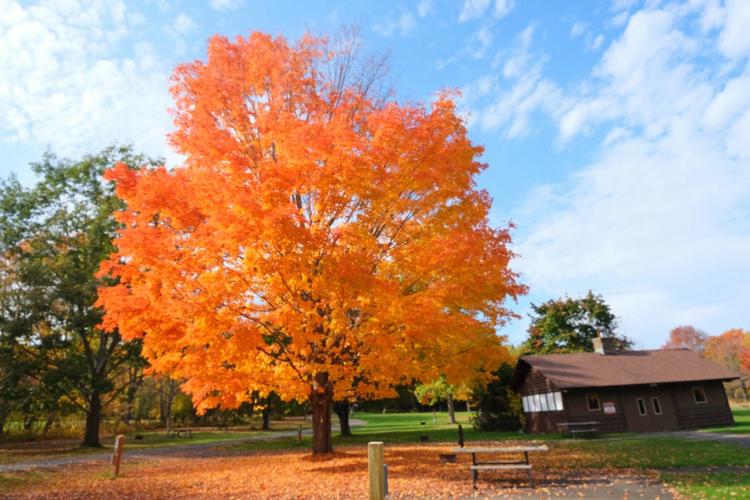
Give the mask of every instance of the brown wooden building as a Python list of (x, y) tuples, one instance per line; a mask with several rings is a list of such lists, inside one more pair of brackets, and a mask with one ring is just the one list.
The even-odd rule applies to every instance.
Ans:
[(722, 382), (738, 378), (736, 374), (685, 349), (618, 351), (604, 339), (596, 344), (597, 352), (522, 356), (516, 368), (514, 385), (522, 395), (527, 433), (548, 433), (561, 431), (557, 423), (596, 421), (602, 432), (653, 432), (733, 424), (733, 418)]

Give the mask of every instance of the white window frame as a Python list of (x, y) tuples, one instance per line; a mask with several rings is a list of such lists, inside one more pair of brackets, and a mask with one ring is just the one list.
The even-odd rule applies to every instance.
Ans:
[[(652, 409), (655, 415), (662, 415), (663, 411), (661, 403), (660, 398), (656, 396), (652, 396), (651, 401)], [(657, 404), (658, 406), (658, 412), (657, 409)]]
[[(708, 399), (706, 391), (704, 386), (695, 386), (691, 389), (694, 401), (697, 404), (706, 404), (708, 403)], [(700, 389), (703, 395), (703, 401), (699, 401), (696, 397), (696, 389)]]
[[(640, 416), (648, 416), (647, 407), (645, 401), (645, 399), (641, 397), (637, 397), (639, 398), (636, 398), (636, 404), (639, 415)], [(643, 412), (640, 411), (643, 409)]]
[[(586, 393), (585, 396), (586, 404), (588, 411), (601, 411), (601, 407), (602, 408), (600, 399), (598, 393)], [(594, 396), (597, 404), (597, 408), (591, 408), (589, 404), (589, 398), (590, 396)]]
[(528, 402), (528, 396), (523, 396), (522, 399), (523, 411), (526, 413), (530, 413), (530, 410)]

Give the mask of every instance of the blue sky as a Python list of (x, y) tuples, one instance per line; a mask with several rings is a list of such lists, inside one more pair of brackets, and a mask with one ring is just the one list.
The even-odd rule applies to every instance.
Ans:
[(296, 39), (306, 31), (321, 34), (335, 33), (342, 25), (358, 24), (366, 50), (391, 53), (391, 75), (399, 100), (429, 100), (435, 91), (451, 87), (462, 91), (461, 105), (472, 139), (486, 147), (484, 159), (489, 165), (479, 182), (494, 198), (492, 222), (515, 222), (514, 249), (521, 255), (514, 265), (532, 291), (515, 309), (525, 317), (502, 330), (515, 343), (524, 337), (528, 304), (567, 294), (577, 296), (591, 289), (604, 295), (619, 318), (621, 331), (646, 348), (660, 346), (673, 326), (691, 324), (715, 335), (731, 327), (750, 327), (750, 16), (750, 2), (743, 0), (638, 1), (628, 0), (571, 2), (498, 0), (387, 2), (311, 2), (235, 0), (173, 1), (64, 0), (33, 2), (0, 1), (0, 175), (14, 173), (27, 183), (34, 182), (27, 165), (47, 148), (71, 158), (116, 142), (130, 142), (148, 154), (165, 157), (171, 166), (180, 160), (168, 150), (164, 137), (170, 129), (168, 79), (175, 64), (204, 57), (207, 38), (216, 32), (230, 37), (260, 30)]

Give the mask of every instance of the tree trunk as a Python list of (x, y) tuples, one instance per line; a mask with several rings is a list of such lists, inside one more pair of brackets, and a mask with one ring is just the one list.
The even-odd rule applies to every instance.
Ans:
[(98, 391), (93, 391), (93, 392), (88, 402), (88, 408), (86, 416), (84, 439), (81, 446), (88, 447), (101, 447), (99, 436), (102, 408), (100, 395)]
[(270, 401), (262, 411), (262, 430), (270, 430), (270, 418), (271, 412)]
[(167, 379), (166, 384), (166, 395), (162, 389), (163, 397), (161, 403), (160, 413), (161, 413), (160, 417), (163, 424), (166, 428), (168, 433), (172, 430), (172, 405), (176, 392), (176, 382), (171, 379)]
[(143, 379), (139, 375), (139, 368), (131, 369), (129, 371), (129, 376), (128, 387), (126, 391), (126, 410), (123, 419), (124, 424), (128, 426), (133, 418), (135, 403), (137, 394)]
[(312, 408), (313, 440), (313, 444), (312, 451), (314, 455), (320, 454), (333, 453), (331, 430), (332, 389), (328, 383), (328, 377), (326, 373), (316, 375), (316, 383), (318, 390), (314, 387), (311, 389), (310, 398), (310, 404)]
[(456, 421), (455, 416), (455, 412), (453, 396), (450, 392), (447, 395), (447, 406), (449, 415), (450, 423), (455, 425)]
[(43, 436), (47, 436), (49, 430), (54, 422), (55, 417), (56, 417), (55, 413), (51, 412), (50, 411), (47, 415), (43, 429)]
[(339, 402), (334, 404), (333, 408), (335, 413), (337, 414), (340, 425), (340, 436), (352, 436), (349, 419), (350, 413), (350, 404), (347, 402)]
[(4, 428), (8, 417), (10, 413), (9, 404), (5, 403), (0, 407), (0, 436), (2, 436), (4, 432)]

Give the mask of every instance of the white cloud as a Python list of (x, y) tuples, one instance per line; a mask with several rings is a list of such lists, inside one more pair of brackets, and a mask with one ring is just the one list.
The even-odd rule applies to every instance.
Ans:
[(586, 46), (588, 50), (595, 51), (599, 49), (602, 45), (604, 41), (604, 35), (600, 34), (595, 37), (591, 36), (587, 38), (586, 42)]
[[(145, 43), (134, 43), (128, 27), (139, 23), (139, 13), (127, 11), (124, 2), (98, 1), (63, 2), (43, 1), (33, 5), (10, 2), (3, 3), (0, 27), (0, 113), (4, 118), (0, 124), (0, 142), (26, 141), (49, 146), (63, 155), (75, 155), (96, 150), (114, 141), (134, 142), (136, 147), (154, 155), (168, 155), (165, 138), (169, 123), (166, 108), (171, 101), (167, 92), (168, 76), (156, 68), (153, 50)], [(129, 43), (135, 46), (131, 54), (115, 56), (115, 47)]]
[(184, 13), (180, 13), (175, 19), (172, 26), (175, 31), (176, 32), (181, 35), (185, 35), (197, 27), (195, 23), (190, 16)]
[(431, 0), (420, 0), (417, 6), (417, 12), (419, 17), (422, 18), (426, 17), (433, 9), (433, 5)]
[(493, 12), (493, 16), (498, 19), (500, 19), (506, 16), (511, 12), (515, 5), (514, 0), (496, 0)]
[(750, 3), (746, 0), (728, 0), (726, 6), (724, 13), (724, 28), (722, 31), (719, 43), (719, 47), (726, 56), (732, 58), (745, 57), (750, 55), (750, 36), (748, 36), (748, 27), (750, 27)]
[[(735, 19), (743, 19), (745, 2), (728, 3), (726, 9), (735, 9), (711, 30), (690, 29), (696, 16), (705, 16), (704, 7), (679, 8), (674, 6), (647, 8), (631, 14), (621, 35), (609, 46), (578, 94), (556, 90), (560, 113), (537, 102), (537, 107), (557, 123), (562, 144), (584, 133), (599, 131), (605, 136), (594, 159), (563, 181), (532, 192), (517, 213), (519, 266), (533, 292), (547, 297), (585, 293), (589, 288), (604, 295), (621, 318), (624, 332), (648, 348), (660, 345), (673, 325), (689, 323), (716, 333), (747, 321), (745, 298), (750, 292), (750, 281), (737, 278), (750, 275), (750, 91), (749, 34), (737, 35)], [(508, 107), (496, 107), (506, 118), (500, 122), (507, 134), (515, 116), (526, 112), (524, 105), (533, 91), (521, 92), (525, 99), (510, 99), (513, 92), (497, 87), (495, 96)], [(724, 65), (725, 61), (705, 62), (712, 50), (726, 55), (737, 72), (712, 71), (706, 64)], [(516, 67), (506, 61), (506, 75), (528, 74), (529, 60), (522, 57)], [(539, 74), (530, 90), (548, 81)]]
[(584, 22), (576, 22), (571, 26), (570, 37), (573, 38), (577, 38), (584, 34), (587, 30), (588, 24)]
[(512, 48), (495, 61), (500, 71), (480, 77), (476, 82), (462, 88), (462, 106), (468, 117), (470, 126), (476, 126), (485, 131), (501, 129), (506, 137), (512, 138), (524, 137), (530, 130), (530, 123), (533, 116), (540, 111), (552, 114), (561, 114), (567, 105), (558, 86), (541, 75), (546, 59), (543, 55), (532, 53), (534, 29), (531, 25), (516, 36)]
[(238, 9), (242, 5), (244, 0), (210, 0), (209, 4), (212, 9), (218, 11), (229, 11)]
[[(465, 22), (476, 19), (481, 18), (493, 3), (491, 0), (464, 0), (459, 16), (459, 22)], [(509, 14), (515, 5), (515, 0), (495, 0), (492, 10), (492, 16), (499, 20)]]
[(409, 12), (404, 12), (396, 19), (383, 23), (378, 23), (373, 26), (374, 31), (386, 37), (390, 37), (397, 33), (403, 36), (408, 35), (416, 25), (416, 22), (413, 15)]

